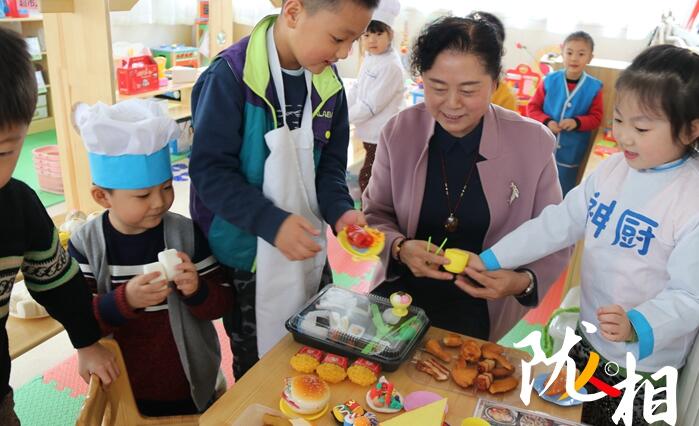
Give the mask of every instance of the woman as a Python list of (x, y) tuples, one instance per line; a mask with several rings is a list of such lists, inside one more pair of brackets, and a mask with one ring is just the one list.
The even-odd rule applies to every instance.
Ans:
[(446, 17), (426, 27), (414, 45), (412, 60), (413, 73), (421, 75), (425, 86), (425, 102), (404, 110), (389, 121), (382, 131), (370, 182), (362, 200), (368, 223), (386, 233), (386, 247), (381, 257), (386, 272), (379, 279), (389, 279), (374, 291), (383, 296), (399, 290), (411, 293), (415, 305), (423, 308), (435, 326), (483, 339), (498, 340), (520, 319), (529, 307), (537, 305), (568, 262), (568, 251), (556, 253), (516, 271), (485, 272), (477, 285), (463, 277), (455, 283), (453, 275), (439, 269), (449, 261), (435, 252), (438, 245), (447, 237), (445, 248), (454, 247), (478, 253), (527, 220), (538, 215), (545, 206), (562, 201), (553, 157), (554, 137), (541, 124), (489, 103), (501, 71), (502, 45), (494, 27), (484, 19)]

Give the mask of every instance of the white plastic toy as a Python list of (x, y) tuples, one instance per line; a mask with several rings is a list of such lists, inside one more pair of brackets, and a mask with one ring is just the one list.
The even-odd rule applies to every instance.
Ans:
[(175, 266), (183, 262), (181, 258), (177, 254), (177, 250), (173, 249), (169, 249), (163, 251), (158, 254), (158, 261), (163, 267), (165, 271), (165, 275), (168, 281), (173, 281), (175, 276), (178, 272), (175, 268)]

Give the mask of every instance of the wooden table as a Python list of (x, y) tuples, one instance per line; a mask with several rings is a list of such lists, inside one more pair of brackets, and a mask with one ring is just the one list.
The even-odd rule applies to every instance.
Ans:
[[(248, 406), (256, 403), (277, 410), (284, 378), (297, 374), (289, 365), (289, 360), (302, 346), (294, 341), (291, 335), (287, 335), (266, 355), (237, 383), (231, 388), (210, 408), (200, 417), (200, 426), (231, 425)], [(387, 379), (393, 382), (398, 390), (404, 395), (419, 390), (431, 390), (448, 398), (448, 412), (446, 420), (452, 426), (460, 425), (462, 419), (473, 415), (479, 397), (440, 389), (428, 388), (414, 381), (409, 375), (408, 370), (414, 368), (407, 361), (396, 372), (386, 373)], [(514, 390), (499, 398), (489, 394), (481, 395), (492, 400), (502, 400), (508, 404), (542, 412), (565, 419), (579, 421), (581, 412), (581, 407), (562, 407), (543, 401), (533, 391), (529, 407), (525, 407), (519, 398), (519, 390)], [(365, 396), (368, 388), (358, 386), (345, 379), (341, 384), (331, 385), (331, 405), (339, 404), (349, 399), (359, 400), (366, 409)], [(337, 425), (328, 413), (316, 421), (315, 425)], [(446, 332), (436, 328), (430, 328), (425, 338), (443, 336)], [(380, 420), (385, 420), (396, 415), (378, 415)]]
[(63, 326), (58, 322), (50, 317), (31, 319), (23, 319), (9, 316), (6, 327), (8, 335), (10, 359), (14, 359), (59, 333), (63, 330)]

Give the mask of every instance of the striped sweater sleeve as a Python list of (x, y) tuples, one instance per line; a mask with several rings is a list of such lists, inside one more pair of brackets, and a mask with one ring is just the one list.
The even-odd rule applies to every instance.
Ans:
[(100, 338), (99, 327), (92, 312), (91, 303), (91, 296), (77, 263), (67, 253), (59, 243), (58, 233), (46, 211), (33, 191), (29, 194), (31, 203), (25, 216), (28, 235), (27, 246), (21, 267), (27, 288), (35, 299), (46, 308), (50, 315), (60, 322), (65, 328), (74, 347), (79, 348), (91, 345)]

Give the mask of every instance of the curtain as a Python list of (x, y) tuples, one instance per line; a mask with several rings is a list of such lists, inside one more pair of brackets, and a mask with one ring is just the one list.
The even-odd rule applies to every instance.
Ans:
[(198, 1), (194, 0), (140, 0), (130, 11), (122, 12), (111, 12), (110, 15), (112, 24), (119, 25), (134, 25), (151, 24), (174, 25), (193, 25), (198, 11)]

